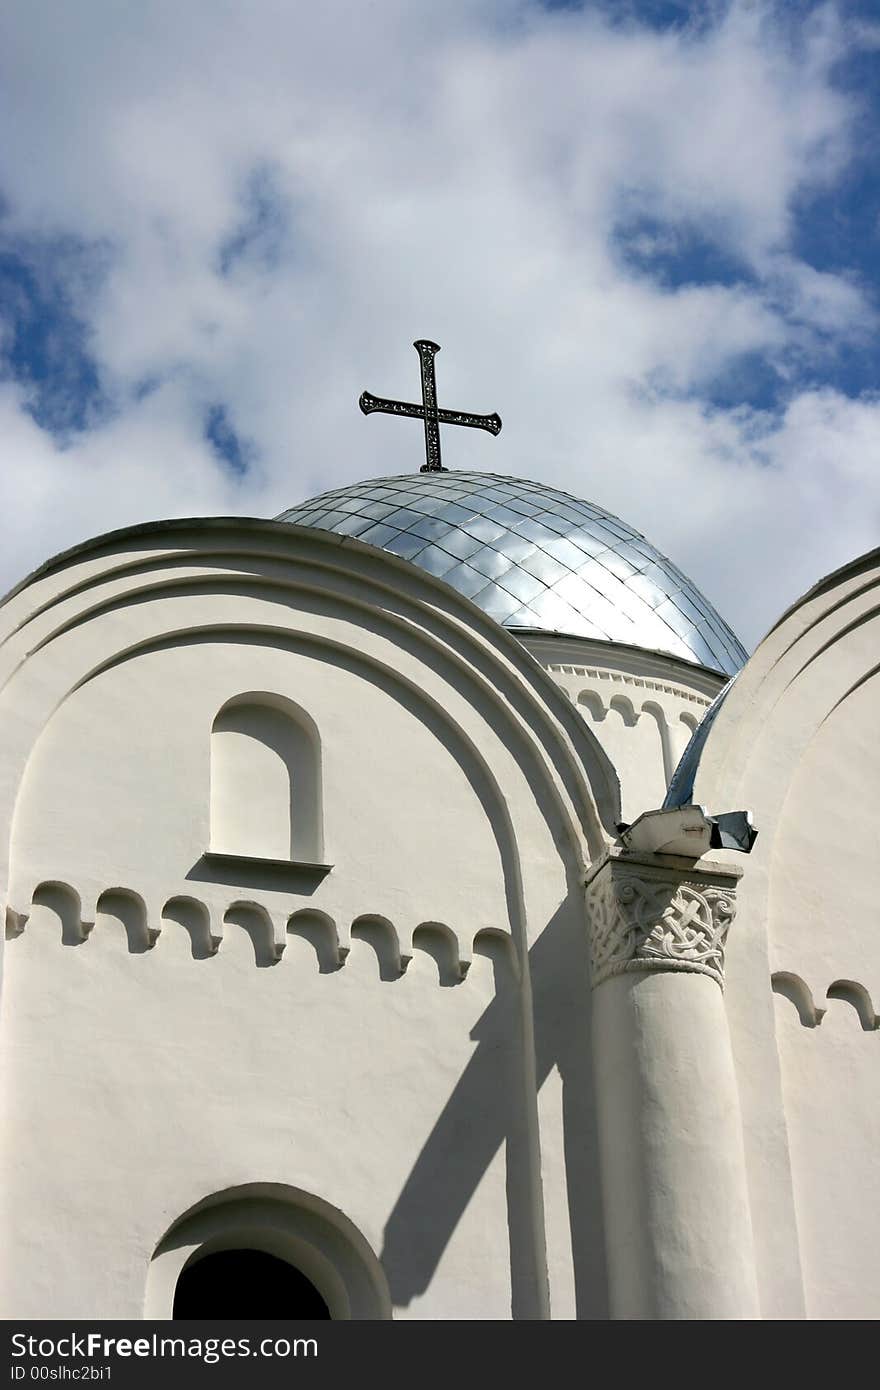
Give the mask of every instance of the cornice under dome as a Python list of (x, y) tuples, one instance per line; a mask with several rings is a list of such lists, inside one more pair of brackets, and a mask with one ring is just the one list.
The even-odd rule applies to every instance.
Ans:
[(352, 536), (402, 557), (453, 586), (508, 629), (559, 634), (620, 643), (669, 654), (730, 676), (738, 672), (748, 655), (724, 620), (688, 579), (638, 532), (605, 510), (547, 485), (493, 474), (449, 471), (411, 474), (371, 480), (330, 491), (279, 514), (277, 520)]

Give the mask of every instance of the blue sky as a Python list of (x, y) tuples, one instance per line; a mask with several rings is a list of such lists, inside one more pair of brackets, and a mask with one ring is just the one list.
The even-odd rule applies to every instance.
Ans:
[(8, 137), (0, 154), (0, 425), (2, 429), (0, 587), (8, 587), (52, 552), (115, 526), (168, 515), (272, 514), (312, 493), (363, 477), (419, 468), (418, 426), (359, 415), (359, 390), (410, 396), (418, 390), (413, 338), (435, 338), (441, 403), (503, 415), (499, 439), (459, 432), (444, 444), (446, 464), (548, 480), (625, 516), (696, 580), (749, 645), (815, 579), (880, 541), (880, 15), (876, 3), (698, 3), (451, 0), (441, 8), (387, 0), (359, 9), (331, 0), (317, 10), (283, 0), (120, 6), (112, 0), (33, 0), (8, 7), (0, 24), (0, 110)]

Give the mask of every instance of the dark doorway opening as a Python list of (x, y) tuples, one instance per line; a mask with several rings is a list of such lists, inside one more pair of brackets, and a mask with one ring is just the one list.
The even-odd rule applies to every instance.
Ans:
[(184, 1268), (177, 1282), (172, 1313), (173, 1319), (330, 1319), (330, 1313), (326, 1303), (311, 1281), (296, 1268), (278, 1257), (253, 1249), (232, 1249), (211, 1253)]

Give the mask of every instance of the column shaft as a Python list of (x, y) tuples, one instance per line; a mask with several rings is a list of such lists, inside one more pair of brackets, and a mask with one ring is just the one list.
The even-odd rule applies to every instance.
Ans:
[(667, 856), (611, 855), (592, 872), (588, 890), (594, 979), (593, 1046), (611, 1317), (637, 1319), (739, 1319), (760, 1317), (738, 1095), (722, 989), (724, 939), (734, 911), (735, 875), (724, 866), (699, 866)]

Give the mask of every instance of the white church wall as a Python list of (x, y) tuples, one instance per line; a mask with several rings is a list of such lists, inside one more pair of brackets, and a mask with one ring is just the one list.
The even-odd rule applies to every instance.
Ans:
[(880, 1238), (880, 1068), (880, 941), (875, 928), (880, 900), (880, 827), (877, 816), (880, 758), (876, 737), (876, 712), (880, 704), (880, 681), (875, 677), (859, 685), (829, 712), (799, 759), (780, 818), (770, 900), (771, 965), (797, 973), (826, 1012), (816, 1028), (805, 1027), (796, 1009), (779, 999), (778, 1031), (800, 1224), (808, 1314), (819, 1317), (867, 1318), (880, 1314), (880, 1299), (869, 1274)]
[(620, 782), (622, 819), (631, 822), (643, 811), (661, 806), (671, 775), (703, 714), (725, 683), (724, 677), (660, 653), (649, 653), (617, 644), (548, 636), (527, 636), (524, 643), (576, 705), (590, 729), (611, 760)]
[[(147, 951), (129, 936), (118, 901), (107, 903), (86, 943), (75, 949), (61, 946), (57, 921), (33, 920), (10, 950), (3, 1032), (7, 1062), (16, 1053), (5, 1098), (4, 1227), (10, 1277), (3, 1304), (11, 1317), (142, 1316), (148, 1261), (169, 1224), (197, 1200), (247, 1181), (292, 1183), (344, 1211), (382, 1257), (398, 1316), (509, 1317), (515, 1295), (509, 1254), (524, 1242), (528, 1206), (507, 1208), (507, 1170), (523, 1166), (522, 1099), (513, 967), (509, 955), (499, 960), (500, 990), (478, 938), (472, 979), (460, 982), (416, 941), (413, 962), (402, 976), (370, 938), (356, 933), (344, 968), (323, 973), (311, 944), (293, 934), (282, 960), (271, 964), (243, 923), (229, 921), (217, 955), (194, 959), (189, 934), (166, 920), (159, 944)], [(491, 1006), (493, 1036), (469, 1037)]]
[[(253, 523), (168, 537), (164, 533), (77, 558), (10, 600), (0, 658), (0, 715), (11, 732), (0, 761), (0, 815), (12, 818), (6, 898), (9, 924), (0, 1026), (4, 1116), (0, 1183), (7, 1276), (2, 1305), (6, 1316), (142, 1316), (151, 1258), (171, 1225), (199, 1202), (256, 1182), (300, 1190), (346, 1216), (381, 1260), (397, 1317), (544, 1317), (556, 1289), (555, 1316), (601, 1310), (604, 1286), (589, 1078), (589, 1016), (581, 891), (583, 854), (595, 855), (604, 833), (582, 769), (590, 767), (607, 819), (615, 791), (586, 731), (508, 636), (393, 562), (342, 542)], [(290, 837), (302, 777), (275, 783), (290, 800), (285, 839), (218, 840), (211, 822), (212, 730), (221, 711), (252, 706), (254, 693), (292, 703), (320, 743), (324, 872)], [(210, 567), (220, 540), (246, 577)], [(544, 1184), (553, 1187), (553, 1227), (544, 1228)], [(258, 722), (218, 731), (252, 738)]]
[[(240, 821), (226, 827), (229, 840), (218, 839), (210, 821), (218, 758), (216, 716), (235, 696), (243, 677), (241, 645), (184, 641), (116, 664), (73, 692), (49, 722), (30, 757), (15, 811), (13, 901), (27, 896), (38, 882), (55, 879), (72, 884), (87, 904), (106, 887), (128, 887), (149, 903), (153, 918), (172, 894), (202, 896), (217, 917), (230, 903), (229, 884), (215, 884), (205, 854), (290, 860), (290, 812), (282, 799), (281, 840), (269, 797), (266, 824), (259, 818), (263, 800), (252, 792), (271, 790), (271, 771), (258, 761), (221, 771), (244, 776), (238, 802)], [(362, 673), (313, 656), (261, 645), (248, 653), (247, 676), (264, 689), (296, 692), (299, 706), (319, 713), (328, 860), (334, 864), (344, 846), (346, 872), (342, 885), (332, 873), (316, 885), (309, 901), (350, 920), (366, 912), (386, 916), (406, 939), (416, 925), (410, 906), (415, 885), (424, 915), (470, 937), (478, 929), (507, 924), (496, 839), (467, 773), (418, 716), (395, 701)], [(272, 914), (282, 910), (278, 891), (267, 888), (256, 895)], [(288, 773), (273, 750), (262, 745), (282, 774), (283, 796), (290, 800)], [(461, 867), (455, 877), (446, 873), (447, 855), (454, 850)], [(248, 885), (239, 865), (238, 892), (247, 896)], [(308, 815), (313, 811), (308, 787), (301, 794)], [(314, 847), (301, 857), (314, 863)]]
[(739, 913), (729, 943), (727, 993), (744, 1115), (765, 1315), (796, 1315), (796, 1284), (802, 1281), (802, 1307), (811, 1318), (877, 1318), (876, 1253), (880, 1236), (878, 1062), (880, 1058), (880, 939), (875, 929), (880, 882), (880, 832), (876, 813), (880, 760), (876, 738), (879, 557), (875, 552), (821, 583), (785, 616), (759, 648), (728, 697), (708, 738), (694, 788), (697, 799), (751, 811), (760, 832), (742, 878)]

